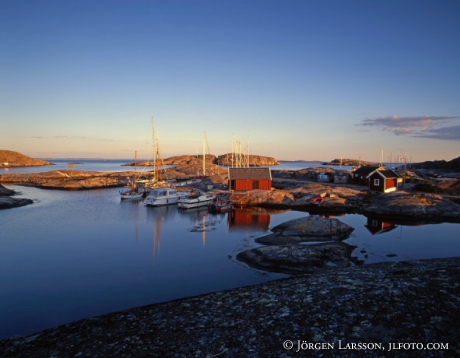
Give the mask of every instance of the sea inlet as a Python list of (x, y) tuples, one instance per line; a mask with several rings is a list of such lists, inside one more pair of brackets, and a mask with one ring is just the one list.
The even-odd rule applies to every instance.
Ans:
[[(304, 212), (254, 209), (239, 209), (231, 213), (210, 214), (204, 209), (182, 211), (175, 206), (153, 208), (144, 206), (142, 201), (130, 202), (121, 201), (116, 188), (73, 192), (14, 186), (7, 186), (21, 193), (18, 197), (33, 198), (34, 204), (0, 212), (0, 272), (0, 339), (27, 334), (77, 320), (133, 307), (254, 284), (288, 276), (284, 274), (258, 271), (234, 259), (239, 252), (259, 246), (253, 241), (256, 237), (267, 234), (271, 228), (283, 222), (308, 215)], [(356, 246), (352, 254), (365, 264), (426, 258), (460, 256), (460, 241), (457, 237), (459, 225), (449, 223), (407, 226), (389, 222), (379, 223), (360, 215), (345, 215), (337, 218), (355, 228), (352, 236), (343, 242)]]

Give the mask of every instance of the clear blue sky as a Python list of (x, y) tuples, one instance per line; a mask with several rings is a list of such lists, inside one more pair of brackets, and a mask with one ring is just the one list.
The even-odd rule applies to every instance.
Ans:
[(250, 146), (251, 153), (283, 159), (328, 160), (340, 157), (379, 161), (383, 150), (385, 160), (404, 152), (415, 161), (460, 157), (460, 2), (455, 0), (337, 1), (328, 0), (162, 1), (17, 0), (0, 2), (0, 149), (14, 150), (33, 157), (72, 158), (132, 158), (136, 150), (142, 158), (152, 158), (151, 115), (160, 141), (162, 157), (201, 152), (205, 130), (211, 153), (219, 155), (230, 151), (232, 138)]

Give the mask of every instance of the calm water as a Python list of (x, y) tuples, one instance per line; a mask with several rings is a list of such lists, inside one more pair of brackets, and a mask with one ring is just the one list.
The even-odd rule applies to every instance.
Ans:
[[(252, 269), (234, 259), (237, 253), (256, 246), (254, 238), (264, 234), (272, 227), (288, 220), (308, 215), (297, 211), (241, 211), (220, 215), (208, 214), (205, 210), (181, 211), (175, 206), (154, 208), (146, 207), (140, 202), (121, 202), (117, 188), (109, 189), (71, 192), (11, 186), (7, 187), (22, 192), (21, 197), (35, 199), (35, 204), (24, 207), (0, 211), (0, 339), (18, 334), (22, 335), (76, 320), (132, 307), (258, 283), (286, 276)], [(446, 224), (419, 226), (405, 226), (371, 220), (359, 215), (346, 215), (338, 218), (356, 229), (346, 243), (357, 246), (352, 255), (367, 263), (424, 258), (460, 256), (459, 224)]]

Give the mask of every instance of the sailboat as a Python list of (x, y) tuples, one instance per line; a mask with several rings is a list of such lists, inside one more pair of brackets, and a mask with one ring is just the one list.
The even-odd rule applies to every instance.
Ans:
[(144, 190), (139, 187), (137, 180), (137, 151), (135, 151), (134, 173), (133, 177), (129, 179), (129, 182), (127, 186), (128, 190), (120, 191), (120, 198), (123, 200), (138, 200), (142, 198), (144, 194)]
[[(203, 143), (203, 150), (202, 169), (202, 175), (199, 175), (199, 171), (197, 168), (197, 174), (194, 178), (193, 183), (198, 183), (200, 182), (207, 177), (206, 170), (206, 153), (209, 153), (209, 145), (207, 140), (206, 131), (204, 132)], [(197, 155), (197, 162), (198, 160), (198, 153)]]
[[(143, 181), (144, 186), (147, 193), (154, 189), (159, 188), (163, 188), (172, 186), (167, 182), (162, 180), (159, 167), (163, 165), (162, 159), (160, 155), (160, 146), (158, 138), (155, 138), (155, 133), (154, 129), (153, 118), (152, 119), (152, 130), (153, 152), (153, 180)], [(166, 170), (163, 168), (165, 175), (166, 177)]]

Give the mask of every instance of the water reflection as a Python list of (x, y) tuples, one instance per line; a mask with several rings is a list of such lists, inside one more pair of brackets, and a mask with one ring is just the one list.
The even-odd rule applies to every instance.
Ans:
[[(167, 221), (172, 220), (176, 217), (177, 210), (174, 206), (144, 207), (142, 204), (142, 209), (147, 211), (147, 217), (149, 222), (153, 222), (152, 228), (153, 250), (152, 254), (154, 260), (160, 248), (161, 237), (164, 225)], [(141, 205), (138, 206), (141, 207)]]
[(376, 235), (391, 231), (392, 230), (398, 227), (397, 225), (391, 222), (385, 221), (381, 219), (369, 217), (367, 219), (367, 223), (365, 226), (372, 235)]
[(228, 213), (228, 230), (231, 231), (254, 229), (266, 231), (270, 229), (271, 219), (270, 213), (273, 213), (273, 211), (268, 212), (267, 210), (258, 208), (240, 208), (232, 211)]
[(120, 200), (120, 204), (121, 203), (126, 206), (131, 205), (132, 207), (133, 218), (135, 230), (135, 239), (136, 243), (139, 242), (139, 232), (140, 212), (141, 208), (139, 204), (142, 199), (138, 199), (140, 200)]
[(208, 214), (207, 206), (202, 207), (192, 208), (185, 210), (179, 210), (181, 216), (188, 217), (189, 221), (195, 225), (190, 229), (190, 232), (194, 232), (201, 233), (203, 247), (205, 247), (207, 242), (208, 232), (216, 229), (216, 222), (213, 218), (213, 214)]

